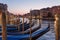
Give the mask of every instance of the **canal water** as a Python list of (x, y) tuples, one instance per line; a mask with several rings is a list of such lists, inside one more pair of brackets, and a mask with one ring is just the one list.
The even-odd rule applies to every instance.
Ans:
[[(50, 31), (47, 32), (48, 32), (43, 35), (36, 40), (55, 40), (54, 21), (47, 21), (47, 20), (43, 20), (43, 21), (41, 21), (41, 27), (46, 28), (46, 26), (48, 26), (48, 23), (50, 23)], [(26, 22), (27, 21), (27, 23), (29, 23), (29, 20), (27, 18), (24, 18), (24, 22)], [(36, 21), (38, 23), (37, 25), (39, 25), (39, 20), (37, 19), (37, 20), (34, 20), (34, 19), (32, 21)], [(21, 22), (23, 19), (21, 18)], [(15, 36), (11, 36), (11, 37), (15, 37)], [(36, 27), (38, 27), (36, 26)], [(19, 37), (20, 37), (21, 35)], [(17, 36), (16, 37), (17, 37)]]
[(38, 40), (55, 40), (55, 36), (54, 25), (54, 21), (48, 21), (44, 20), (43, 19), (42, 24), (45, 24), (44, 26), (45, 28), (46, 24), (51, 23), (50, 24), (50, 31), (45, 34), (37, 39)]
[[(46, 33), (42, 36), (37, 39), (38, 40), (55, 40), (55, 36), (54, 25), (54, 21), (51, 21), (43, 20), (41, 26), (41, 27), (44, 26), (42, 27), (48, 26), (48, 23), (50, 23), (50, 31)], [(28, 21), (29, 23), (28, 19), (24, 18), (25, 22)], [(21, 19), (23, 20), (22, 17)], [(37, 22), (39, 21), (38, 19)], [(32, 21), (33, 21), (33, 20), (32, 19)]]
[[(50, 23), (50, 31), (49, 31), (42, 36), (37, 39), (38, 40), (55, 40), (55, 34), (54, 25), (54, 21), (50, 21), (44, 20), (42, 21), (41, 22), (41, 27), (45, 27), (49, 25), (47, 24)], [(24, 18), (26, 19), (24, 20), (29, 22), (28, 19)], [(37, 23), (39, 21), (37, 18)], [(34, 20), (33, 19), (33, 21), (34, 21)]]
[[(55, 40), (55, 36), (54, 25), (54, 21), (50, 21), (45, 20), (41, 21), (41, 28), (43, 26), (44, 27), (48, 26), (48, 23), (50, 23), (50, 31), (49, 31), (42, 36), (37, 39), (38, 40)], [(25, 21), (24, 22), (28, 21), (27, 22), (28, 24), (29, 20), (26, 18), (24, 18)], [(38, 18), (37, 21), (39, 23), (39, 22)], [(34, 20), (35, 19), (32, 20), (33, 22)], [(22, 17), (21, 19), (23, 20)], [(35, 20), (35, 21), (36, 21), (36, 20)], [(39, 24), (38, 24), (38, 25), (39, 25)]]

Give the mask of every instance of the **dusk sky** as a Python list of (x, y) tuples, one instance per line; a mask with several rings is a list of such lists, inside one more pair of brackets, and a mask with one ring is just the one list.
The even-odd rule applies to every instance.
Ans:
[(48, 7), (60, 5), (60, 0), (0, 0), (0, 3), (3, 3), (8, 5), (8, 11), (14, 13), (15, 14), (20, 13), (18, 14), (23, 14), (27, 13), (31, 10), (35, 9), (39, 9)]

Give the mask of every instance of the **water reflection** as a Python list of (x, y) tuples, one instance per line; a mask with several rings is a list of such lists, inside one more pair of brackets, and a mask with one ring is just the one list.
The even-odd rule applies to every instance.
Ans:
[[(41, 21), (42, 23), (41, 22), (41, 27), (49, 26), (48, 25), (49, 22), (50, 24), (50, 31), (45, 34), (37, 39), (38, 40), (49, 40), (47, 39), (51, 40), (55, 40), (55, 36), (54, 25), (54, 21), (50, 21), (45, 20)], [(38, 18), (37, 21), (38, 22), (39, 22)]]
[[(50, 23), (50, 31), (45, 34), (36, 40), (55, 40), (55, 36), (54, 25), (54, 21), (48, 21), (44, 20), (43, 19), (42, 24), (44, 27), (47, 26), (48, 23)], [(44, 24), (46, 25), (43, 25)]]

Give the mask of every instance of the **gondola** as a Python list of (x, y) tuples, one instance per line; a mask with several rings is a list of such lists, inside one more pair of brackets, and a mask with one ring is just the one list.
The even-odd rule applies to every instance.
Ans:
[[(33, 26), (31, 26), (32, 30), (31, 32), (33, 32), (39, 29), (41, 24), (39, 26), (38, 24), (34, 24), (35, 23), (34, 21), (32, 24), (33, 25), (33, 24), (35, 25)], [(30, 33), (30, 25), (26, 26), (24, 26), (24, 34), (29, 34)], [(23, 31), (19, 32), (9, 32), (6, 34), (13, 35), (23, 34)], [(36, 27), (36, 25), (37, 25), (37, 26)], [(28, 27), (28, 28), (27, 29), (27, 27)], [(22, 28), (21, 27), (21, 29), (22, 29)]]
[[(30, 23), (26, 24), (24, 24), (24, 31), (30, 28)], [(34, 22), (33, 21), (31, 27), (35, 26), (34, 25)], [(20, 28), (20, 31), (22, 31), (22, 25)]]
[[(21, 32), (7, 32), (8, 35), (15, 35), (22, 34), (22, 28), (20, 28)], [(28, 29), (30, 28), (29, 24), (28, 26), (24, 26), (24, 32)], [(33, 22), (31, 26), (33, 27), (34, 23)], [(27, 27), (28, 27), (28, 28), (27, 29)]]
[[(9, 35), (7, 36), (7, 40), (29, 40), (30, 38), (30, 34), (22, 34), (20, 35)], [(32, 39), (32, 40), (36, 40), (37, 38), (42, 36), (44, 34), (50, 30), (49, 26), (45, 28), (40, 30), (41, 29), (39, 29), (31, 34), (32, 36), (31, 35)], [(2, 36), (0, 36), (0, 40), (2, 40)]]
[[(14, 24), (10, 25), (9, 24), (5, 26), (7, 26), (7, 30), (6, 28), (7, 32), (11, 31), (15, 31), (18, 30), (17, 27), (17, 25), (12, 25)], [(0, 25), (0, 31), (2, 31), (2, 27)], [(27, 22), (23, 23), (26, 25)], [(22, 25), (21, 23), (20, 26)]]
[[(12, 33), (12, 34), (18, 32), (18, 29), (16, 27), (18, 27), (16, 25), (9, 25), (7, 26), (7, 34)], [(29, 25), (30, 23), (26, 24), (26, 22), (24, 23), (24, 27), (25, 28), (24, 31), (27, 30), (29, 28)], [(22, 26), (23, 24), (20, 25), (21, 28), (20, 28), (20, 31), (22, 31)], [(0, 28), (0, 31), (2, 31), (2, 28)], [(34, 23), (32, 23), (32, 26), (34, 25)], [(0, 35), (1, 35), (1, 32), (0, 32)], [(12, 33), (12, 32), (14, 32)]]

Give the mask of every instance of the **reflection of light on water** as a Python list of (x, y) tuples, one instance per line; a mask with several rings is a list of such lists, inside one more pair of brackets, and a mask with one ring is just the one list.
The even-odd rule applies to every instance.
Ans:
[(60, 20), (57, 18), (56, 16), (56, 20)]
[[(54, 25), (54, 21), (49, 21), (51, 27), (50, 26), (50, 31), (45, 34), (36, 40), (55, 40), (55, 36)], [(48, 22), (48, 21), (42, 21), (42, 24), (40, 24), (44, 27), (47, 26)], [(37, 22), (39, 23), (39, 20), (37, 18), (38, 21)], [(25, 20), (26, 22), (26, 17)], [(34, 21), (34, 20), (33, 19), (33, 21)]]
[[(49, 21), (51, 28), (50, 26), (50, 31), (45, 34), (36, 40), (55, 40), (55, 36), (54, 25), (54, 21)], [(48, 21), (41, 21), (43, 22), (42, 25), (46, 23), (47, 25)], [(46, 26), (45, 24), (44, 27)]]

